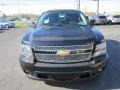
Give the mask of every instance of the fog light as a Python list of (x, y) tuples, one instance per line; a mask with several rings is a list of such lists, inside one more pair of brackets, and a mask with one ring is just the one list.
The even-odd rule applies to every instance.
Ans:
[(89, 63), (94, 64), (95, 64), (95, 61), (92, 61)]
[(30, 71), (26, 70), (23, 70), (26, 74), (30, 74)]

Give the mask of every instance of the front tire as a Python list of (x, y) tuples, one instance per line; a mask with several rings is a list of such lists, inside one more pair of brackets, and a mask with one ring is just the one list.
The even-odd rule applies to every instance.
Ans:
[(5, 25), (5, 29), (8, 29), (10, 27), (7, 25)]

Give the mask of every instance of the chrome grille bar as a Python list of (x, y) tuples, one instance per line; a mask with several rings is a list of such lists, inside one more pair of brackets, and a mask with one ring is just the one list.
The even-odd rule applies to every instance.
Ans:
[(85, 53), (73, 54), (67, 55), (69, 56), (62, 57), (58, 55), (54, 54), (45, 54), (35, 53), (36, 59), (41, 62), (45, 62), (58, 63), (64, 63), (77, 62), (85, 61), (90, 60), (92, 53), (93, 52), (88, 52), (90, 53)]
[(36, 51), (52, 51), (65, 50), (92, 50), (93, 48), (93, 44), (87, 44), (85, 45), (78, 45), (64, 46), (35, 46), (34, 49)]
[[(87, 61), (91, 59), (93, 47), (93, 43), (89, 43), (89, 44), (82, 45), (78, 45), (64, 46), (36, 46), (33, 48), (35, 52), (34, 52), (35, 54), (35, 58), (36, 56), (37, 61), (43, 62), (58, 63), (69, 63), (76, 62)], [(59, 51), (62, 50), (67, 50), (71, 52), (73, 51), (78, 53), (71, 53), (68, 55), (64, 57), (62, 57), (58, 55), (57, 54), (58, 50)], [(53, 55), (53, 51), (57, 53), (55, 53)], [(41, 53), (41, 51), (44, 52), (46, 53)]]

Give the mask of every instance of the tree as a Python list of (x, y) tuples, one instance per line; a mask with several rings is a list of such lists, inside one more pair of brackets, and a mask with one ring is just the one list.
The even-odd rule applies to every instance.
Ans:
[(4, 12), (2, 16), (3, 18), (7, 18), (7, 16)]

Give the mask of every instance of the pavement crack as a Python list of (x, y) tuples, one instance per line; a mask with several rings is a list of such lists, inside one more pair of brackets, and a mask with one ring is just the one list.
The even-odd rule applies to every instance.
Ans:
[(4, 77), (0, 79), (0, 83), (2, 83), (8, 76), (9, 75), (5, 75)]
[(20, 83), (17, 88), (16, 90), (22, 90), (20, 89), (22, 85), (22, 83)]

